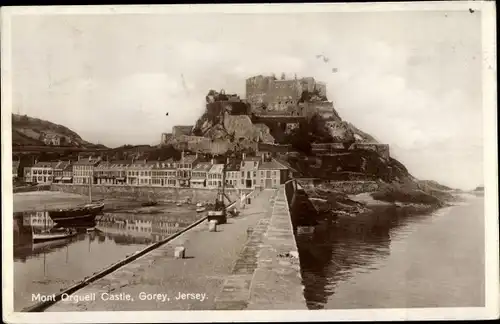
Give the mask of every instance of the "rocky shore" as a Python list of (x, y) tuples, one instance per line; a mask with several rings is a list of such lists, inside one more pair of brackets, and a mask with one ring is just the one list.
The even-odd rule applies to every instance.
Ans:
[[(407, 182), (405, 183), (379, 183), (379, 189), (375, 191), (356, 194), (347, 194), (334, 189), (330, 189), (327, 184), (322, 184), (318, 186), (305, 188), (303, 189), (308, 201), (315, 212), (315, 224), (320, 224), (325, 222), (332, 223), (336, 223), (340, 220), (368, 219), (380, 214), (415, 215), (420, 214), (429, 213), (441, 208), (446, 207), (465, 200), (461, 195), (455, 193), (451, 190), (443, 190), (430, 186), (427, 184), (423, 185), (416, 182)], [(310, 223), (306, 225), (314, 225)]]

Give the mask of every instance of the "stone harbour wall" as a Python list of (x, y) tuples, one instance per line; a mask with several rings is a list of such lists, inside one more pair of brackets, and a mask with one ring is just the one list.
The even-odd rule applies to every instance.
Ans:
[[(155, 199), (158, 201), (185, 201), (189, 199), (192, 203), (214, 201), (217, 194), (217, 189), (193, 188), (179, 188), (157, 187), (143, 187), (121, 186), (115, 185), (111, 186), (101, 185), (96, 185), (92, 187), (92, 193), (96, 198), (104, 196), (108, 198), (118, 198), (149, 199)], [(50, 189), (53, 191), (59, 191), (68, 193), (72, 193), (84, 195), (88, 195), (90, 188), (86, 185), (64, 184), (52, 184)], [(226, 195), (233, 201), (240, 199), (241, 191), (237, 189), (226, 188)], [(242, 191), (245, 193), (249, 193), (251, 191)]]

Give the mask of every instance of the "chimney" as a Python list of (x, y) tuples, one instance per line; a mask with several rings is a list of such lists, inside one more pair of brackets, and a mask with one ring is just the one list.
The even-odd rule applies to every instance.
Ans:
[(198, 152), (196, 152), (195, 155), (196, 159), (198, 159)]
[(229, 157), (227, 157), (226, 162), (226, 164), (229, 164)]
[(184, 151), (182, 151), (181, 154), (181, 160), (184, 160)]
[(244, 161), (246, 157), (246, 153), (242, 153), (242, 158)]

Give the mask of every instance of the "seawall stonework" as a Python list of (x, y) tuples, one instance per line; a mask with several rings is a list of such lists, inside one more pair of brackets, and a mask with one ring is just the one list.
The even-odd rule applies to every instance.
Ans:
[[(154, 187), (142, 187), (122, 186), (112, 185), (114, 186), (96, 185), (92, 187), (92, 194), (98, 196), (104, 195), (109, 198), (154, 199), (161, 202), (172, 201), (184, 201), (189, 199), (192, 203), (201, 202), (211, 202), (216, 200), (217, 190), (212, 189), (192, 188), (176, 188)], [(53, 191), (59, 191), (84, 195), (89, 195), (89, 187), (85, 185), (65, 184), (52, 184), (50, 189)], [(234, 189), (226, 189), (225, 191), (228, 197), (233, 201), (239, 199), (240, 195), (240, 190)], [(251, 189), (243, 192), (246, 194), (250, 193)]]

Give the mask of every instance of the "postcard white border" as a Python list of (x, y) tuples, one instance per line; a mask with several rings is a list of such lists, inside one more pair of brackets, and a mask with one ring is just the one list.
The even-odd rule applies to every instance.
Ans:
[[(99, 6), (2, 7), (1, 11), (1, 49), (2, 107), (1, 111), (2, 135), (1, 147), (2, 151), (2, 238), (3, 283), (2, 292), (4, 321), (10, 323), (87, 323), (174, 322), (289, 321), (342, 321), (409, 320), (460, 319), (465, 320), (498, 318), (499, 310), (498, 209), (498, 165), (496, 141), (497, 137), (496, 72), (496, 34), (495, 3), (478, 1), (451, 1), (441, 2), (382, 3), (254, 5), (205, 5)], [(12, 167), (11, 111), (12, 111), (10, 32), (11, 17), (17, 15), (64, 14), (166, 14), (211, 13), (252, 13), (265, 14), (276, 13), (337, 12), (431, 11), (464, 10), (475, 9), (482, 14), (483, 66), (484, 168), (485, 178), (485, 229), (485, 274), (486, 306), (481, 308), (364, 309), (348, 310), (282, 311), (277, 310), (261, 311), (157, 311), (113, 312), (26, 313), (13, 312), (13, 281), (7, 278), (13, 278), (12, 217), (13, 209), (11, 173)]]

